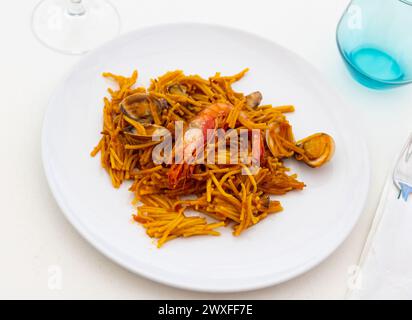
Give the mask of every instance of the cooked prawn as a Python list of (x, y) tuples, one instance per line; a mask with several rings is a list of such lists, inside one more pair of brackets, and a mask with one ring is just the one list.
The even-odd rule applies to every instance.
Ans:
[(177, 163), (173, 164), (169, 172), (168, 173), (169, 183), (171, 187), (175, 187), (180, 179), (181, 177), (186, 178), (192, 174), (194, 167), (186, 162), (181, 157), (183, 156), (185, 160), (190, 156), (192, 156), (194, 150), (199, 150), (205, 143), (207, 139), (207, 134), (208, 130), (212, 130), (221, 127), (230, 111), (233, 107), (232, 105), (223, 103), (217, 103), (210, 105), (204, 109), (196, 116), (192, 120), (184, 132), (184, 137), (183, 146), (177, 150), (175, 148), (175, 154), (177, 154)]

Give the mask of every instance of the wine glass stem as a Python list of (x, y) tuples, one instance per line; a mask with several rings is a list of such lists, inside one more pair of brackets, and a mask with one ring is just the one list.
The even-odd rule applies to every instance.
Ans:
[(82, 0), (69, 0), (68, 11), (69, 15), (76, 16), (80, 16), (84, 15), (86, 11), (84, 6), (83, 5)]

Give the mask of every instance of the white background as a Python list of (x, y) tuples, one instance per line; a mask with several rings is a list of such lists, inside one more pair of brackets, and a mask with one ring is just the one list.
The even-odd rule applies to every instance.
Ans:
[[(30, 15), (38, 0), (7, 1), (0, 13), (0, 93), (1, 180), (0, 187), (0, 298), (106, 298), (167, 299), (227, 298), (244, 299), (297, 299), (342, 298), (352, 277), (348, 272), (357, 262), (369, 229), (385, 178), (391, 163), (412, 128), (412, 86), (389, 91), (378, 92), (367, 89), (354, 82), (348, 74), (338, 53), (335, 42), (335, 27), (349, 1), (345, 0), (217, 0), (200, 1), (186, 0), (158, 0), (154, 1), (112, 0), (122, 17), (123, 32), (158, 23), (185, 21), (216, 23), (236, 27), (262, 35), (296, 52), (313, 63), (357, 110), (357, 121), (363, 122), (363, 133), (370, 151), (372, 174), (371, 187), (366, 207), (356, 227), (341, 247), (321, 265), (300, 277), (278, 286), (247, 293), (214, 295), (179, 290), (155, 283), (130, 273), (105, 258), (80, 237), (63, 216), (50, 193), (43, 172), (40, 153), (40, 140), (42, 121), (49, 96), (62, 78), (80, 58), (56, 53), (42, 46), (33, 36), (30, 29)], [(48, 285), (50, 267), (57, 265), (62, 269), (62, 289), (52, 291)]]

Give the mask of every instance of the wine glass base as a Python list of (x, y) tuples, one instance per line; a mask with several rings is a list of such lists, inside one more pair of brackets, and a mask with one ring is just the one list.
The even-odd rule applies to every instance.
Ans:
[(41, 43), (50, 48), (57, 51), (68, 54), (83, 54), (118, 35), (120, 31), (120, 18), (118, 13), (114, 7), (107, 1), (103, 0), (83, 0), (81, 4), (84, 11), (74, 12), (69, 11), (70, 3), (68, 0), (43, 0), (38, 4), (33, 13), (32, 20), (32, 31)]

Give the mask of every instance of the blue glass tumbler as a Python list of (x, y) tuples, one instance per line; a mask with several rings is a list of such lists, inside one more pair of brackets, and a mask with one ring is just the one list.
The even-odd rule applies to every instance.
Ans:
[(385, 89), (407, 84), (412, 82), (412, 0), (352, 0), (338, 24), (336, 37), (339, 50), (350, 72), (357, 81), (366, 86), (375, 89)]

